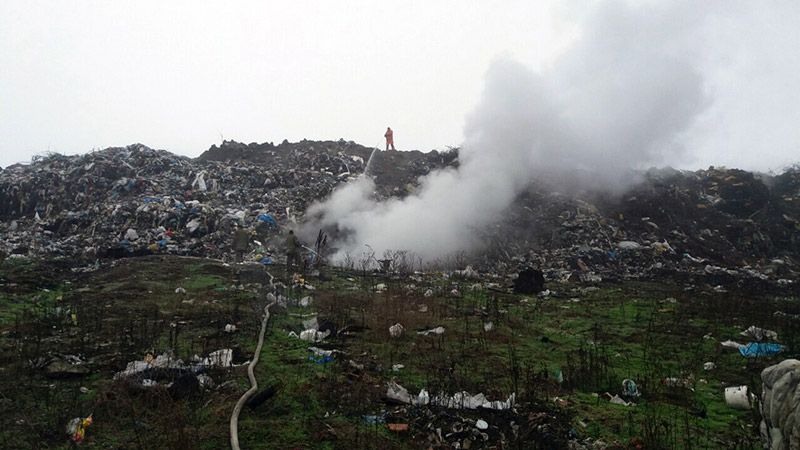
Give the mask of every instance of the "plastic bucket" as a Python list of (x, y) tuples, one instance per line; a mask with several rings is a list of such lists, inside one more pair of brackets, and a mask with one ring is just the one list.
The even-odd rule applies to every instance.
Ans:
[(751, 399), (747, 386), (737, 386), (735, 387), (729, 387), (725, 388), (725, 400), (727, 405), (736, 409), (751, 409)]

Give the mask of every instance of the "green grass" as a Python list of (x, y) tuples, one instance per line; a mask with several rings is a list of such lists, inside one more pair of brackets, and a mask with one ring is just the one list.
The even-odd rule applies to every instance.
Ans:
[(7, 326), (12, 324), (19, 320), (23, 320), (23, 315), (29, 320), (33, 320), (46, 316), (63, 315), (65, 320), (69, 320), (67, 309), (57, 310), (55, 309), (61, 305), (61, 300), (67, 287), (61, 286), (54, 290), (43, 290), (36, 293), (24, 293), (18, 294), (0, 293), (0, 326)]
[[(332, 270), (328, 281), (307, 280), (318, 289), (291, 291), (290, 298), (315, 297), (312, 308), (275, 309), (256, 373), (261, 388), (276, 384), (279, 392), (256, 410), (244, 409), (240, 421), (240, 439), (244, 448), (416, 448), (410, 437), (364, 423), (363, 414), (378, 414), (388, 408), (380, 399), (388, 381), (394, 379), (413, 395), (421, 389), (452, 394), (460, 390), (484, 394), (491, 399), (504, 399), (514, 390), (522, 401), (555, 405), (558, 396), (577, 434), (627, 445), (633, 438), (653, 443), (661, 439), (680, 449), (690, 437), (710, 449), (755, 437), (752, 412), (732, 410), (723, 403), (725, 385), (749, 384), (757, 389), (759, 370), (783, 357), (746, 362), (737, 352), (719, 350), (718, 341), (740, 338), (737, 333), (750, 324), (766, 326), (779, 303), (766, 296), (750, 303), (738, 296), (688, 290), (678, 284), (626, 282), (590, 290), (575, 284), (550, 284), (555, 294), (542, 298), (468, 289), (472, 283), (429, 274), (421, 281), (376, 279)], [(25, 310), (30, 332), (21, 344), (9, 334), (0, 337), (5, 374), (0, 391), (14, 402), (0, 412), (14, 421), (26, 416), (29, 421), (0, 430), (0, 444), (13, 447), (32, 433), (49, 447), (70, 447), (53, 427), (70, 417), (95, 412), (96, 425), (90, 429), (88, 447), (135, 447), (142, 444), (168, 449), (182, 433), (195, 448), (223, 448), (228, 445), (227, 420), (237, 398), (249, 387), (244, 367), (212, 374), (219, 384), (232, 379), (233, 385), (184, 402), (146, 395), (128, 398), (111, 380), (113, 373), (151, 350), (157, 354), (172, 346), (169, 323), (183, 323), (174, 351), (182, 358), (214, 349), (235, 347), (248, 356), (254, 351), (259, 324), (256, 312), (263, 299), (249, 289), (229, 289), (236, 281), (235, 270), (207, 260), (143, 258), (98, 271), (68, 285), (65, 278), (48, 280), (49, 293), (42, 290), (35, 262), (19, 261), (0, 263), (0, 278), (20, 281), (16, 291), (0, 293), (0, 326), (8, 331)], [(302, 319), (293, 315), (312, 312), (339, 325), (366, 325), (367, 329), (351, 338), (326, 342), (347, 353), (330, 364), (316, 364), (308, 360), (310, 344), (288, 336), (288, 330), (300, 331)], [(29, 355), (80, 351), (98, 355), (94, 373), (76, 380), (50, 380), (24, 366)], [(609, 404), (604, 392), (619, 393), (624, 378), (635, 379), (644, 394), (633, 407)], [(600, 355), (605, 376), (594, 380), (579, 380), (580, 352)], [(663, 378), (694, 376), (694, 391), (664, 387)], [(67, 317), (54, 321), (55, 307), (73, 308), (79, 313), (77, 326)], [(406, 334), (401, 339), (389, 339), (388, 326), (395, 322), (406, 324)], [(419, 336), (415, 330), (439, 325), (446, 329), (444, 336)], [(241, 331), (231, 335), (218, 331), (227, 323), (236, 323)], [(375, 293), (366, 288), (380, 282), (389, 284), (386, 293)], [(354, 377), (349, 361), (365, 365), (365, 372)], [(708, 360), (717, 363), (717, 369), (706, 373), (701, 366)], [(561, 386), (552, 377), (560, 370), (566, 379)], [(438, 293), (432, 299), (421, 296), (428, 287)], [(455, 286), (463, 295), (459, 299), (448, 294)], [(483, 332), (485, 321), (493, 321), (494, 330)], [(407, 294), (407, 284), (416, 284), (416, 293)], [(399, 363), (406, 367), (394, 373), (390, 366)], [(82, 385), (90, 389), (86, 394), (76, 393)], [(186, 289), (186, 294), (175, 294), (177, 286)], [(19, 377), (27, 384), (9, 382)]]
[(225, 286), (225, 280), (218, 276), (212, 275), (197, 274), (184, 280), (183, 283), (177, 283), (189, 293), (195, 293), (224, 286)]

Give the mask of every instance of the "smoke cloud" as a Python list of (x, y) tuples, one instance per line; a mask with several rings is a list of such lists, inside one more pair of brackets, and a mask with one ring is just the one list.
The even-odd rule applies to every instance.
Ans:
[(709, 103), (692, 48), (705, 13), (697, 10), (696, 4), (633, 6), (618, 1), (599, 4), (587, 17), (576, 42), (547, 69), (535, 72), (507, 57), (498, 58), (487, 71), (483, 93), (475, 110), (466, 119), (459, 168), (437, 171), (423, 178), (416, 194), (403, 199), (375, 200), (373, 181), (365, 176), (336, 190), (327, 201), (311, 206), (306, 216), (313, 219), (308, 228), (333, 227), (346, 233), (335, 259), (341, 259), (345, 253), (359, 254), (367, 243), (380, 255), (385, 250), (408, 250), (428, 260), (480, 246), (475, 231), (496, 223), (518, 194), (535, 179), (559, 190), (586, 190), (619, 192), (634, 181), (632, 170), (669, 161), (682, 154), (681, 137)]

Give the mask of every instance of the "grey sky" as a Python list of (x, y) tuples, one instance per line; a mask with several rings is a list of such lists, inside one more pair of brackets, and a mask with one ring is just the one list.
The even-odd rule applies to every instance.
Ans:
[[(29, 159), (33, 154), (50, 150), (69, 154), (137, 142), (195, 157), (222, 137), (247, 142), (346, 138), (369, 146), (380, 144), (387, 124), (393, 127), (398, 148), (425, 150), (462, 144), (465, 116), (474, 108), (483, 89), (485, 71), (498, 56), (510, 57), (536, 72), (550, 67), (586, 27), (584, 13), (592, 2), (466, 1), (255, 2), (151, 1), (6, 1), (0, 2), (0, 166)], [(693, 58), (702, 74), (710, 103), (685, 134), (686, 159), (671, 163), (683, 167), (702, 167), (712, 164), (767, 170), (800, 160), (800, 2), (794, 1), (686, 1), (684, 15), (673, 19), (691, 21), (696, 4), (711, 18), (698, 30)]]

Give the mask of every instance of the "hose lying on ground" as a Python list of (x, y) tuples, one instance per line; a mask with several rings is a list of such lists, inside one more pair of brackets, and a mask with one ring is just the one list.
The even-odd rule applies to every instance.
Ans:
[(254, 369), (259, 360), (259, 358), (263, 344), (267, 324), (270, 317), (269, 308), (277, 302), (273, 301), (264, 308), (264, 317), (262, 322), (257, 346), (252, 360), (248, 366), (248, 376), (251, 386), (251, 388), (245, 392), (237, 402), (234, 408), (230, 421), (230, 442), (232, 450), (240, 450), (238, 438), (238, 419), (242, 408), (249, 398), (257, 391), (258, 387), (257, 381), (254, 374)]

